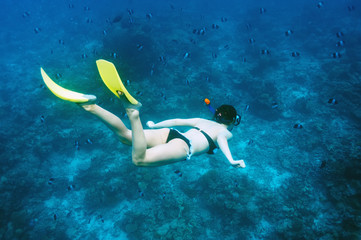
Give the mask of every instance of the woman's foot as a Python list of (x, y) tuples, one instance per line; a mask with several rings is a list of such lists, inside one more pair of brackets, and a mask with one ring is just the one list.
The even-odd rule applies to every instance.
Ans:
[(121, 101), (123, 105), (126, 110), (131, 109), (137, 110), (139, 113), (139, 111), (142, 106), (142, 105), (138, 100), (137, 102), (139, 103), (135, 104), (132, 104), (128, 99), (124, 93), (118, 90), (117, 89), (118, 96), (119, 94), (120, 101)]
[(85, 103), (81, 104), (77, 104), (85, 110), (89, 112), (95, 111), (94, 110), (96, 106), (96, 104), (94, 103)]

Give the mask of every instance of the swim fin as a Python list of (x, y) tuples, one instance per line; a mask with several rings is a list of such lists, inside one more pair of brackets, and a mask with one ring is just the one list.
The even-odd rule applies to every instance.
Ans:
[(132, 97), (125, 87), (121, 80), (115, 67), (114, 64), (108, 61), (101, 59), (100, 59), (96, 61), (96, 62), (98, 69), (100, 75), (103, 81), (108, 88), (110, 90), (119, 98), (121, 99), (121, 97), (118, 93), (118, 91), (122, 92), (125, 96), (128, 101), (133, 105), (138, 105), (138, 103), (140, 104), (136, 99)]
[(51, 92), (58, 97), (64, 100), (76, 103), (82, 103), (93, 102), (96, 100), (96, 96), (92, 95), (88, 95), (72, 91), (64, 88), (55, 83), (45, 72), (42, 67), (41, 70), (41, 74), (44, 81), (44, 82)]

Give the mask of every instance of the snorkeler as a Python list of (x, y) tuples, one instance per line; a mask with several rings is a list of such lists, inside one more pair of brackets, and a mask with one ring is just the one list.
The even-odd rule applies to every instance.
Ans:
[[(156, 123), (148, 120), (147, 125), (150, 129), (144, 130), (138, 114), (142, 104), (132, 97), (124, 86), (113, 63), (103, 60), (96, 61), (101, 78), (106, 85), (121, 101), (125, 109), (131, 124), (131, 129), (128, 129), (124, 124), (121, 119), (108, 111), (95, 104), (96, 97), (92, 95), (87, 95), (71, 91), (61, 87), (51, 80), (41, 67), (41, 73), (44, 81), (48, 88), (59, 98), (76, 103), (88, 112), (96, 116), (112, 130), (121, 142), (128, 145), (132, 145), (132, 161), (137, 166), (147, 167), (164, 165), (184, 160), (189, 160), (192, 156), (204, 153), (212, 154), (216, 148), (220, 148), (223, 153), (232, 166), (245, 168), (245, 164), (243, 160), (234, 160), (231, 154), (228, 144), (228, 140), (232, 138), (232, 133), (229, 131), (240, 122), (240, 117), (232, 105), (223, 105), (216, 109), (211, 108), (208, 101), (208, 107), (214, 111), (214, 121), (200, 118), (182, 119), (172, 119)], [(191, 128), (184, 133), (172, 128), (178, 126), (187, 126)]]

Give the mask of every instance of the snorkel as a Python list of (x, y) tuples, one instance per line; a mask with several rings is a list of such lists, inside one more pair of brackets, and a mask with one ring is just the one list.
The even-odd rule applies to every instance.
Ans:
[(210, 104), (210, 100), (207, 98), (205, 98), (204, 101), (206, 104), (206, 105), (208, 108), (212, 113), (214, 115), (216, 111)]

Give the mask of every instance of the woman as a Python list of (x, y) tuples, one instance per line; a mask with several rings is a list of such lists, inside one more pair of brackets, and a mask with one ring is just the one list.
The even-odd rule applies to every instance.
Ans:
[[(116, 70), (113, 64), (104, 60), (97, 60), (98, 69), (104, 82), (111, 91), (122, 101), (131, 124), (131, 130), (126, 127), (120, 118), (106, 110), (95, 104), (96, 97), (92, 95), (87, 95), (75, 92), (62, 88), (50, 79), (43, 69), (40, 70), (45, 83), (54, 94), (62, 99), (78, 103), (83, 109), (96, 116), (108, 126), (118, 137), (121, 142), (132, 146), (132, 160), (135, 165), (144, 167), (159, 166), (184, 160), (188, 160), (194, 155), (199, 155), (206, 152), (212, 154), (215, 149), (219, 147), (232, 166), (245, 168), (245, 164), (243, 160), (234, 160), (229, 149), (228, 140), (232, 138), (232, 134), (228, 129), (232, 129), (234, 125), (238, 125), (240, 119), (234, 107), (227, 105), (223, 105), (215, 110), (214, 117), (215, 121), (199, 118), (183, 119), (172, 119), (156, 123), (148, 120), (147, 125), (150, 129), (144, 130), (139, 117), (139, 111), (141, 104), (130, 95), (122, 83)], [(177, 126), (184, 126), (192, 128), (183, 134), (172, 128)]]

